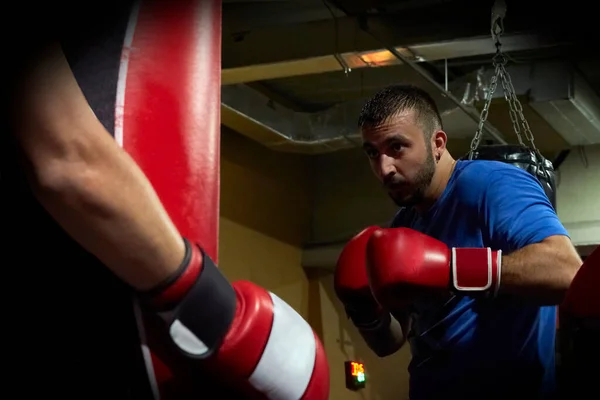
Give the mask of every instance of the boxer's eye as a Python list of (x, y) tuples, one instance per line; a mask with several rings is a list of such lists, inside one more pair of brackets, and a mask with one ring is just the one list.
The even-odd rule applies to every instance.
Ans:
[(394, 143), (389, 147), (391, 148), (393, 152), (398, 153), (405, 147), (400, 143), (396, 143), (398, 142)]

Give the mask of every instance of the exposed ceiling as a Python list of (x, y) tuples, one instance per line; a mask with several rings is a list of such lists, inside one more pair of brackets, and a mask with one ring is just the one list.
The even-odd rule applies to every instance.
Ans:
[[(491, 61), (495, 48), (489, 32), (493, 1), (449, 0), (411, 0), (389, 1), (363, 0), (309, 0), (233, 1), (223, 0), (222, 123), (276, 150), (315, 154), (357, 146), (356, 117), (366, 97), (388, 84), (411, 81), (433, 94), (443, 114), (445, 129), (453, 141), (466, 144), (475, 132), (481, 104), (480, 97), (489, 84)], [(592, 25), (586, 23), (594, 11), (569, 1), (570, 8), (542, 2), (508, 0), (502, 49), (510, 56), (509, 71), (538, 145), (546, 155), (552, 156), (572, 146), (600, 143), (600, 57), (590, 50)], [(486, 138), (493, 142), (515, 142), (514, 135), (503, 93), (499, 88), (490, 113)]]

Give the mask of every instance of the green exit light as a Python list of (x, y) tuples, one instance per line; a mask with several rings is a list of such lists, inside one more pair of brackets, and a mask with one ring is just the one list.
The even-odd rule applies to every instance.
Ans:
[(349, 389), (355, 391), (364, 388), (366, 385), (366, 380), (365, 369), (364, 364), (356, 361), (345, 361), (345, 365), (346, 387)]
[(357, 374), (356, 378), (358, 382), (365, 382), (365, 378), (364, 373), (363, 374), (362, 372)]

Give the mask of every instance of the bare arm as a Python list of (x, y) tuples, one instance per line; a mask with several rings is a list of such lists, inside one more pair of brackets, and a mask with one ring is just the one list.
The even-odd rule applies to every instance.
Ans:
[(550, 202), (536, 178), (517, 168), (510, 168), (505, 170), (497, 171), (487, 178), (486, 191), (479, 212), (483, 217), (487, 236), (491, 241), (492, 247), (504, 250), (502, 261), (502, 274), (500, 280), (500, 292), (518, 296), (526, 301), (544, 305), (555, 305), (561, 302), (568, 287), (582, 263), (565, 229)]
[(581, 259), (568, 237), (559, 235), (549, 237), (538, 243), (529, 245), (502, 258), (501, 291), (531, 299), (542, 304), (560, 304), (570, 284), (582, 263)]
[(72, 237), (127, 283), (140, 290), (151, 288), (172, 274), (183, 260), (184, 245), (181, 237), (144, 174), (127, 153), (120, 148), (93, 113), (78, 85), (59, 46), (55, 44), (36, 59), (19, 88), (20, 96), (16, 97), (15, 130), (16, 140), (23, 154), (24, 164), (32, 190), (41, 204)]

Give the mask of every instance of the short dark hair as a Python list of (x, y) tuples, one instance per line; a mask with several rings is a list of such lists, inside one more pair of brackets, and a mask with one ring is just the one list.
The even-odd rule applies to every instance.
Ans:
[(359, 128), (368, 127), (376, 127), (402, 112), (410, 109), (415, 110), (415, 118), (421, 124), (425, 134), (432, 134), (434, 130), (443, 128), (441, 117), (436, 104), (432, 97), (424, 90), (416, 86), (408, 84), (390, 85), (379, 91), (365, 103), (361, 111), (358, 121)]

